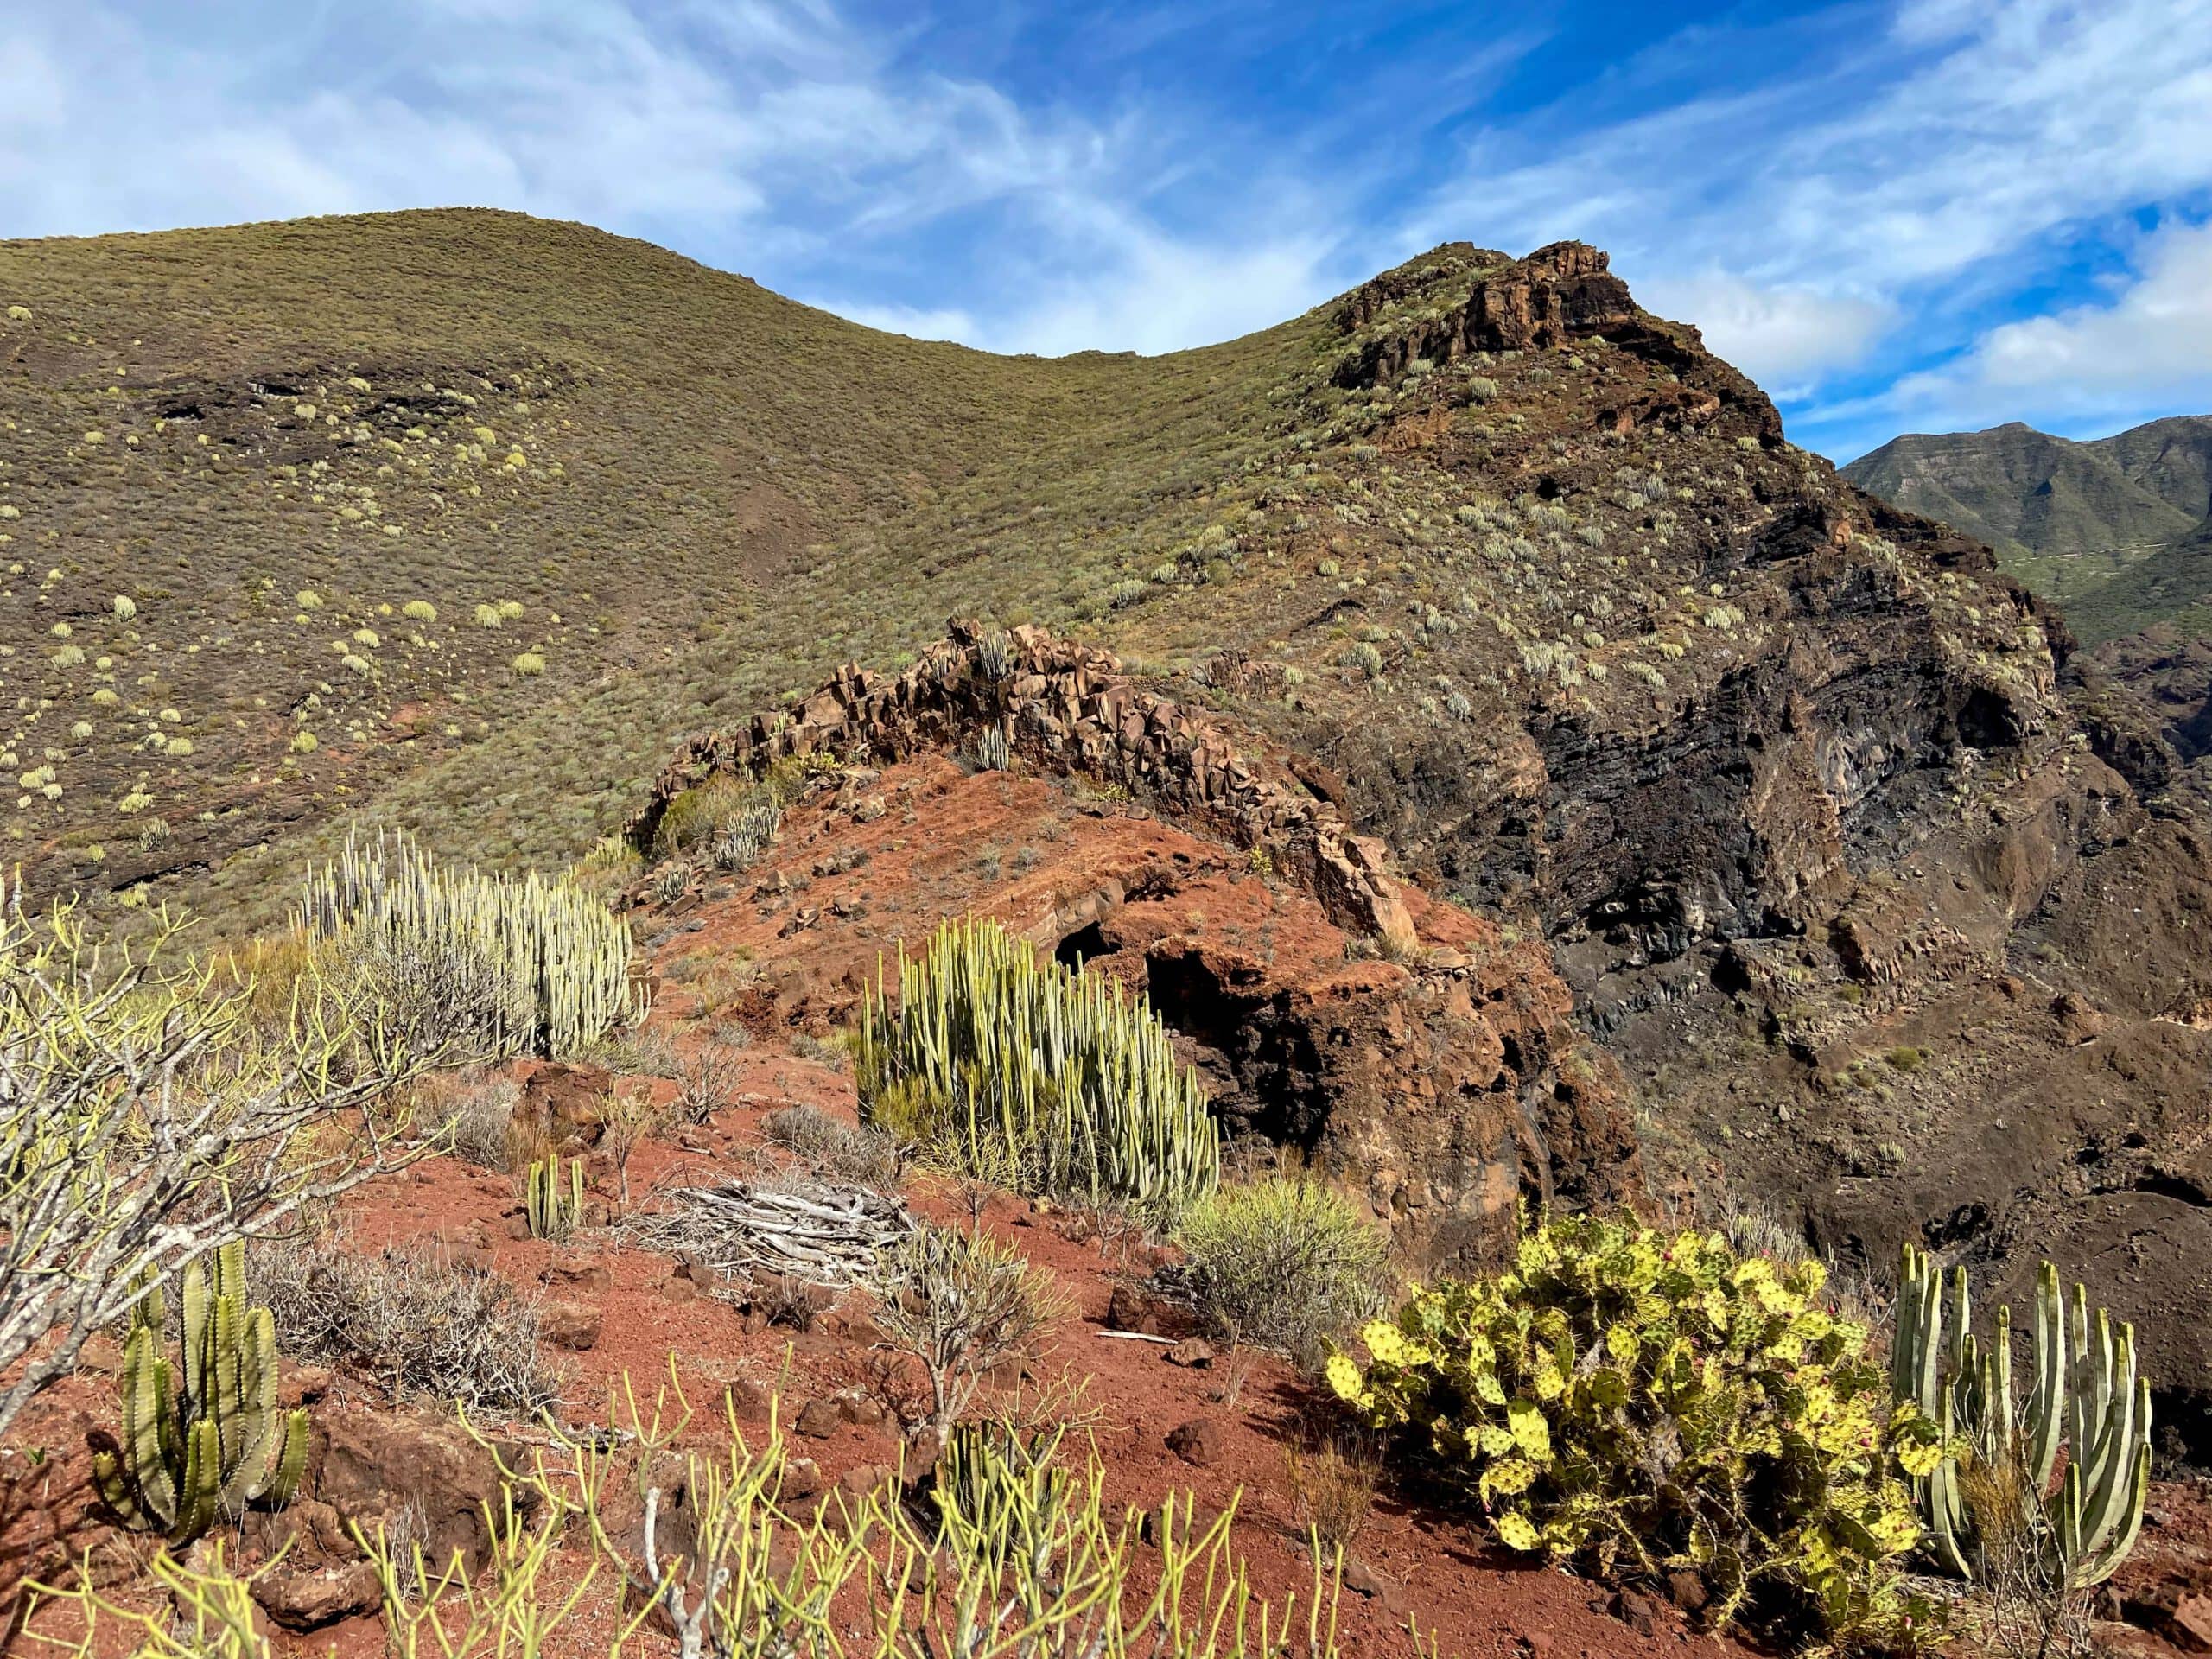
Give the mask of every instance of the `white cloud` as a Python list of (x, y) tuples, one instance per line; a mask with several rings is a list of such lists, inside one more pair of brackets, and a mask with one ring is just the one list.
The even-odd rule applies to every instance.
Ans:
[(929, 308), (861, 302), (816, 301), (821, 308), (869, 327), (927, 341), (953, 341), (971, 345), (987, 333), (972, 314), (960, 308)]
[(275, 1), (181, 13), (153, 0), (34, 0), (41, 11), (0, 40), (0, 222), (14, 235), (74, 234), (435, 205), (486, 205), (587, 222), (660, 241), (795, 289), (852, 294), (854, 269), (911, 269), (913, 238), (956, 224), (964, 242), (952, 303), (855, 296), (830, 308), (884, 326), (1007, 350), (1173, 349), (1241, 333), (1299, 312), (1321, 296), (1323, 238), (1283, 236), (1276, 213), (1314, 204), (1252, 176), (1249, 215), (1221, 209), (1197, 232), (1165, 228), (1148, 205), (1194, 144), (1154, 111), (1093, 120), (1062, 109), (1026, 110), (993, 86), (894, 65), (884, 40), (851, 29), (823, 0), (392, 0), (380, 8), (302, 12)]
[(2033, 276), (2044, 243), (2075, 226), (2212, 188), (2212, 0), (1915, 0), (1896, 13), (1890, 31), (1811, 54), (1804, 67), (1762, 85), (1665, 104), (1643, 115), (1589, 130), (1565, 104), (1510, 130), (1487, 130), (1469, 144), (1460, 180), (1428, 199), (1399, 238), (1409, 249), (1455, 235), (1518, 251), (1567, 235), (1605, 245), (1640, 294), (1708, 328), (1714, 345), (1755, 374), (1814, 376), (1859, 360), (1887, 313), (1927, 323), (1935, 302), (2005, 292)]
[(1825, 371), (1850, 366), (1863, 360), (1874, 342), (1895, 321), (1894, 307), (1855, 296), (1829, 294), (1808, 287), (1763, 288), (1716, 270), (1688, 278), (1665, 276), (1637, 284), (1637, 297), (1646, 308), (1663, 316), (1698, 325), (1709, 347), (1771, 391), (1779, 391)]
[(2107, 303), (2088, 304), (2006, 324), (1985, 333), (1957, 361), (1902, 378), (1883, 402), (1905, 414), (1938, 415), (1944, 424), (1973, 424), (1993, 419), (2029, 418), (2051, 421), (2113, 412), (2130, 413), (2164, 401), (2199, 408), (2212, 405), (2212, 226), (2177, 224), (2159, 232), (2143, 251), (2139, 276)]

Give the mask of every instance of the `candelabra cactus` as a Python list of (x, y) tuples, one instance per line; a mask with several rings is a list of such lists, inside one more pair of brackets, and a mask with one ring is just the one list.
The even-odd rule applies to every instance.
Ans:
[(181, 1389), (170, 1362), (161, 1351), (164, 1307), (157, 1283), (135, 1307), (122, 1372), (123, 1431), (119, 1450), (95, 1453), (94, 1475), (106, 1502), (129, 1525), (162, 1530), (172, 1545), (200, 1538), (219, 1518), (234, 1517), (256, 1499), (287, 1502), (298, 1484), (308, 1451), (308, 1413), (276, 1408), (277, 1361), (273, 1322), (268, 1308), (245, 1305), (242, 1243), (234, 1242), (215, 1253), (212, 1276), (195, 1262), (184, 1274)]
[(525, 1217), (531, 1236), (551, 1239), (563, 1238), (582, 1222), (584, 1170), (582, 1160), (569, 1160), (565, 1166), (557, 1153), (531, 1165), (525, 1175)]
[(379, 837), (371, 844), (349, 838), (339, 861), (310, 875), (299, 915), (302, 926), (316, 935), (397, 946), (457, 948), (495, 966), (512, 989), (488, 1044), (499, 1054), (535, 1053), (556, 1058), (575, 1053), (607, 1031), (635, 1018), (639, 1010), (629, 976), (631, 942), (626, 926), (594, 898), (565, 881), (547, 880), (532, 872), (519, 878), (488, 875), (470, 868), (441, 868), (407, 836)]
[(1195, 1071), (1177, 1061), (1165, 1028), (1141, 999), (1130, 1001), (1113, 980), (1039, 961), (1033, 948), (988, 919), (943, 925), (920, 957), (901, 958), (895, 1010), (883, 972), (863, 1007), (855, 1069), (862, 1103), (871, 1116), (969, 1166), (1018, 1166), (1037, 1190), (1122, 1198), (1168, 1215), (1211, 1191), (1219, 1179), (1219, 1135)]
[[(2148, 1382), (2136, 1375), (2133, 1327), (2090, 1306), (2085, 1287), (2076, 1284), (2071, 1301), (2063, 1294), (2056, 1268), (2046, 1261), (2039, 1269), (2033, 1318), (2034, 1384), (2023, 1398), (2014, 1395), (2012, 1311), (1999, 1306), (1994, 1338), (1985, 1345), (1973, 1330), (1969, 1286), (1964, 1268), (1953, 1270), (1947, 1297), (1943, 1274), (1928, 1255), (1909, 1243), (1904, 1248), (1891, 1362), (1893, 1393), (1930, 1421), (1945, 1453), (1916, 1486), (1936, 1555), (1951, 1572), (1973, 1576), (1974, 1519), (1961, 1490), (1961, 1471), (1974, 1461), (2019, 1470), (2023, 1522), (2037, 1535), (2041, 1571), (2066, 1588), (2082, 1588), (2107, 1580), (2135, 1546), (2148, 1489), (2152, 1410)], [(2068, 1452), (2064, 1473), (2054, 1492), (2052, 1484), (2062, 1442)]]

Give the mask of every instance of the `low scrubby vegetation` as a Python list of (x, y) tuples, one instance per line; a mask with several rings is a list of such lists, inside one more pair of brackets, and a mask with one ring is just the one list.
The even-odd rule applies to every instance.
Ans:
[(12, 893), (0, 893), (0, 1432), (38, 1394), (73, 1367), (89, 1337), (126, 1316), (148, 1283), (344, 1192), (415, 1153), (391, 1093), (412, 1065), (310, 967), (278, 1002), (264, 1001), (256, 987), (183, 952), (181, 922), (165, 918), (137, 945), (95, 942), (67, 906), (32, 919)]
[(270, 1239), (256, 1244), (250, 1264), (251, 1282), (270, 1312), (279, 1347), (296, 1358), (349, 1364), (381, 1384), (394, 1402), (412, 1397), (528, 1417), (558, 1400), (563, 1379), (540, 1352), (537, 1306), (505, 1280), (475, 1268), (451, 1264), (427, 1248), (364, 1252), (335, 1236), (308, 1240)]
[(918, 1361), (926, 1385), (926, 1401), (918, 1418), (942, 1446), (968, 1413), (988, 1374), (1001, 1362), (1024, 1355), (1034, 1344), (1056, 1309), (1054, 1299), (1037, 1272), (1018, 1251), (981, 1234), (924, 1225), (886, 1253), (873, 1286), (880, 1306), (878, 1322), (892, 1348)]
[[(1308, 1581), (1278, 1600), (1258, 1595), (1230, 1541), (1235, 1507), (1199, 1525), (1187, 1500), (1170, 1499), (1149, 1549), (1106, 1498), (1104, 1469), (1095, 1450), (1060, 1477), (1039, 1480), (982, 1440), (957, 1452), (933, 1517), (906, 1503), (893, 1485), (823, 1504), (801, 1520), (785, 1499), (794, 1461), (779, 1433), (752, 1444), (734, 1429), (678, 1457), (666, 1448), (692, 1414), (680, 1400), (637, 1410), (604, 1437), (550, 1431), (543, 1444), (506, 1460), (503, 1498), (487, 1507), (491, 1539), (479, 1567), (459, 1553), (443, 1560), (380, 1529), (365, 1538), (394, 1653), (401, 1655), (628, 1651), (648, 1624), (671, 1630), (682, 1654), (868, 1654), (879, 1659), (934, 1659), (944, 1655), (1173, 1654), (1179, 1659), (1264, 1659), (1294, 1650), (1312, 1659), (1337, 1659), (1335, 1576), (1317, 1560)], [(90, 1577), (63, 1596), (86, 1628), (88, 1651), (143, 1637), (154, 1653), (251, 1659), (267, 1651), (247, 1589), (217, 1553), (194, 1567), (168, 1561), (160, 1576), (175, 1599), (175, 1618), (155, 1619), (112, 1600)], [(601, 1574), (633, 1591), (610, 1624), (588, 1612), (584, 1590)], [(188, 1648), (175, 1630), (213, 1638)]]
[(1165, 1219), (1213, 1189), (1219, 1178), (1219, 1135), (1197, 1074), (1176, 1058), (1165, 1028), (1141, 1000), (1131, 1001), (1114, 981), (1095, 973), (1068, 971), (988, 919), (941, 925), (921, 955), (900, 957), (896, 999), (881, 976), (864, 1006), (855, 1047), (857, 1089), (868, 1118), (950, 1166), (1007, 1172), (1007, 1183), (1028, 1192), (1134, 1202)]
[(1376, 1312), (1388, 1293), (1389, 1278), (1386, 1241), (1345, 1198), (1316, 1181), (1274, 1176), (1247, 1185), (1223, 1187), (1191, 1207), (1179, 1225), (1198, 1309), (1214, 1334), (1232, 1343), (1280, 1349), (1309, 1367), (1320, 1364), (1324, 1344)]

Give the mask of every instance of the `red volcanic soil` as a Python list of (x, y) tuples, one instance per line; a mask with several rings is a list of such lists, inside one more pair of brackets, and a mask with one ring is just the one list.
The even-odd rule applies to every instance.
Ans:
[[(1188, 936), (1307, 987), (1404, 973), (1358, 950), (1309, 898), (1255, 871), (1247, 858), (1064, 783), (995, 773), (969, 776), (944, 760), (922, 760), (798, 803), (787, 816), (783, 839), (760, 867), (639, 918), (658, 982), (652, 1025), (681, 1051), (735, 1039), (734, 1102), (705, 1125), (639, 1146), (628, 1170), (635, 1209), (671, 1187), (754, 1173), (784, 1160), (761, 1131), (769, 1111), (804, 1103), (851, 1120), (857, 1108), (850, 1077), (816, 1039), (847, 1018), (880, 952), (923, 939), (941, 917), (986, 912), (1047, 945), (1076, 933), (1110, 903), (1125, 933)], [(774, 1395), (786, 1427), (810, 1404), (853, 1391), (880, 1397), (887, 1373), (862, 1292), (849, 1292), (804, 1332), (768, 1325), (616, 1225), (587, 1228), (565, 1245), (514, 1236), (512, 1180), (444, 1155), (361, 1188), (339, 1219), (352, 1248), (416, 1245), (470, 1261), (543, 1298), (556, 1323), (597, 1335), (575, 1353), (560, 1414), (570, 1424), (608, 1421), (609, 1394), (626, 1376), (646, 1396), (673, 1363), (697, 1410), (691, 1438), (705, 1448), (720, 1434), (722, 1392), (736, 1383), (751, 1437), (766, 1427), (753, 1388)], [(1230, 1398), (1224, 1357), (1195, 1368), (1170, 1363), (1164, 1345), (1109, 1336), (1109, 1299), (1163, 1259), (1152, 1247), (1098, 1237), (1089, 1217), (999, 1194), (980, 1219), (1046, 1273), (1065, 1307), (1027, 1369), (1032, 1384), (1061, 1382), (1092, 1421), (1112, 1507), (1137, 1511), (1186, 1491), (1205, 1514), (1236, 1504), (1233, 1545), (1249, 1563), (1256, 1593), (1276, 1605), (1312, 1584), (1287, 1462), (1321, 1407), (1314, 1389), (1281, 1359), (1259, 1357)], [(1477, 1524), (1391, 1489), (1387, 1479), (1354, 1545), (1337, 1628), (1346, 1656), (1414, 1656), (1408, 1618), (1424, 1633), (1421, 1651), (1471, 1659), (1541, 1654), (1572, 1659), (1745, 1653), (1740, 1644), (1700, 1634), (1661, 1598), (1618, 1602), (1600, 1586), (1517, 1560), (1488, 1544)], [(87, 1433), (114, 1426), (111, 1377), (86, 1374), (52, 1392), (22, 1419), (5, 1460), (0, 1578), (54, 1573), (89, 1550), (98, 1576), (125, 1600), (145, 1597), (131, 1576), (147, 1546), (99, 1520), (88, 1483)], [(821, 1437), (791, 1433), (791, 1452), (818, 1464), (826, 1491), (847, 1471), (899, 1464), (899, 1433), (889, 1420), (836, 1422)], [(1467, 953), (1502, 948), (1489, 924), (1408, 893), (1427, 944)], [(387, 1409), (379, 1389), (365, 1378), (295, 1373), (322, 1415)], [(274, 1631), (282, 1646), (366, 1657), (384, 1646), (378, 1620), (360, 1616), (301, 1637)], [(918, 1213), (966, 1222), (963, 1196), (925, 1174), (906, 1189)], [(612, 1611), (598, 1590), (556, 1650), (585, 1651)], [(1211, 1456), (1201, 1467), (1168, 1449), (1170, 1433), (1195, 1421), (1211, 1424)], [(2167, 1625), (2188, 1588), (2163, 1580), (2130, 1593)], [(594, 1195), (613, 1206), (618, 1190), (610, 1160), (591, 1156)], [(626, 1084), (672, 1094), (669, 1080)], [(66, 1611), (40, 1621), (66, 1630)]]

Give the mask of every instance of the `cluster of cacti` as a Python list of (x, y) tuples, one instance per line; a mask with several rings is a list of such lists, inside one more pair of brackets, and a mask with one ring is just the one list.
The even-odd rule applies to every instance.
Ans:
[(996, 1141), (1039, 1191), (1128, 1201), (1167, 1217), (1212, 1190), (1219, 1179), (1219, 1135), (1196, 1072), (1176, 1058), (1166, 1030), (1143, 1000), (1128, 998), (1110, 977), (1064, 969), (987, 918), (942, 924), (922, 955), (900, 957), (895, 1008), (882, 972), (864, 1006), (856, 1054), (857, 1086), (869, 1117), (958, 1162), (1006, 1164), (982, 1149)]
[(283, 1414), (276, 1407), (277, 1358), (272, 1318), (267, 1308), (245, 1305), (242, 1243), (233, 1243), (215, 1252), (212, 1276), (196, 1262), (184, 1274), (181, 1385), (161, 1346), (165, 1302), (157, 1281), (150, 1286), (135, 1309), (122, 1370), (123, 1428), (119, 1450), (95, 1452), (94, 1475), (105, 1501), (129, 1525), (162, 1530), (173, 1545), (190, 1542), (222, 1518), (236, 1518), (252, 1500), (288, 1501), (299, 1481), (308, 1452), (308, 1414), (302, 1409)]
[(1003, 727), (990, 725), (983, 728), (977, 733), (971, 749), (972, 760), (976, 771), (1008, 771), (1012, 763), (1011, 744)]
[(582, 1223), (585, 1168), (581, 1160), (563, 1160), (557, 1153), (530, 1165), (524, 1178), (524, 1216), (531, 1237), (562, 1240)]
[(723, 817), (708, 851), (715, 868), (729, 874), (749, 868), (772, 845), (781, 828), (782, 806), (772, 792), (762, 790)]
[[(1928, 1254), (1907, 1242), (1903, 1251), (1891, 1364), (1894, 1396), (1919, 1408), (1941, 1456), (1915, 1484), (1936, 1556), (1951, 1571), (1971, 1577), (1976, 1547), (1973, 1515), (1961, 1487), (1961, 1472), (1976, 1463), (2018, 1471), (2017, 1495), (2038, 1576), (2053, 1587), (2079, 1589), (2104, 1581), (2133, 1548), (2141, 1524), (2150, 1473), (2152, 1407), (2148, 1381), (2137, 1376), (2133, 1327), (2090, 1306), (2085, 1287), (2077, 1285), (2069, 1305), (2052, 1263), (2041, 1263), (2032, 1319), (2033, 1382), (2023, 1396), (2015, 1395), (2011, 1308), (1999, 1305), (1994, 1338), (1986, 1346), (1974, 1332), (1966, 1269), (1955, 1268), (1947, 1299), (1943, 1274)], [(2052, 1491), (2062, 1442), (2068, 1454), (2063, 1479)]]
[(462, 950), (493, 964), (515, 991), (487, 1044), (494, 1053), (566, 1058), (636, 1015), (637, 1003), (629, 973), (632, 948), (627, 926), (595, 899), (564, 880), (548, 880), (533, 872), (518, 878), (441, 867), (404, 834), (381, 835), (372, 843), (350, 837), (338, 861), (310, 874), (299, 914), (300, 924), (317, 937), (413, 948)]
[(781, 827), (782, 804), (778, 791), (766, 783), (755, 784), (729, 773), (719, 773), (677, 795), (667, 804), (657, 829), (652, 850), (658, 858), (703, 850), (717, 868), (734, 872), (748, 867), (772, 843)]
[(1364, 1373), (1346, 1354), (1332, 1354), (1325, 1369), (1332, 1389), (1376, 1428), (1409, 1444), (1413, 1455), (1460, 1472), (1507, 1547), (1578, 1561), (1602, 1576), (1694, 1572), (1705, 1581), (1715, 1624), (1733, 1620), (1754, 1599), (1816, 1619), (1834, 1635), (1898, 1633), (1922, 1611), (1902, 1591), (1896, 1566), (1922, 1534), (1892, 1458), (1895, 1409), (1866, 1327), (1821, 1306), (1825, 1274), (1817, 1260), (1787, 1264), (1739, 1253), (1718, 1232), (1660, 1233), (1632, 1223), (1584, 1216), (1553, 1219), (1523, 1236), (1513, 1269), (1478, 1283), (1443, 1282), (1417, 1291), (1394, 1320), (1372, 1322), (1360, 1333), (1372, 1359)]
[(934, 1469), (932, 1497), (938, 1510), (943, 1535), (952, 1548), (989, 1556), (993, 1551), (1033, 1560), (1047, 1550), (1068, 1503), (1079, 1497), (1071, 1472), (1055, 1463), (1067, 1431), (1066, 1425), (1026, 1430), (1005, 1421), (960, 1425), (949, 1438)]

